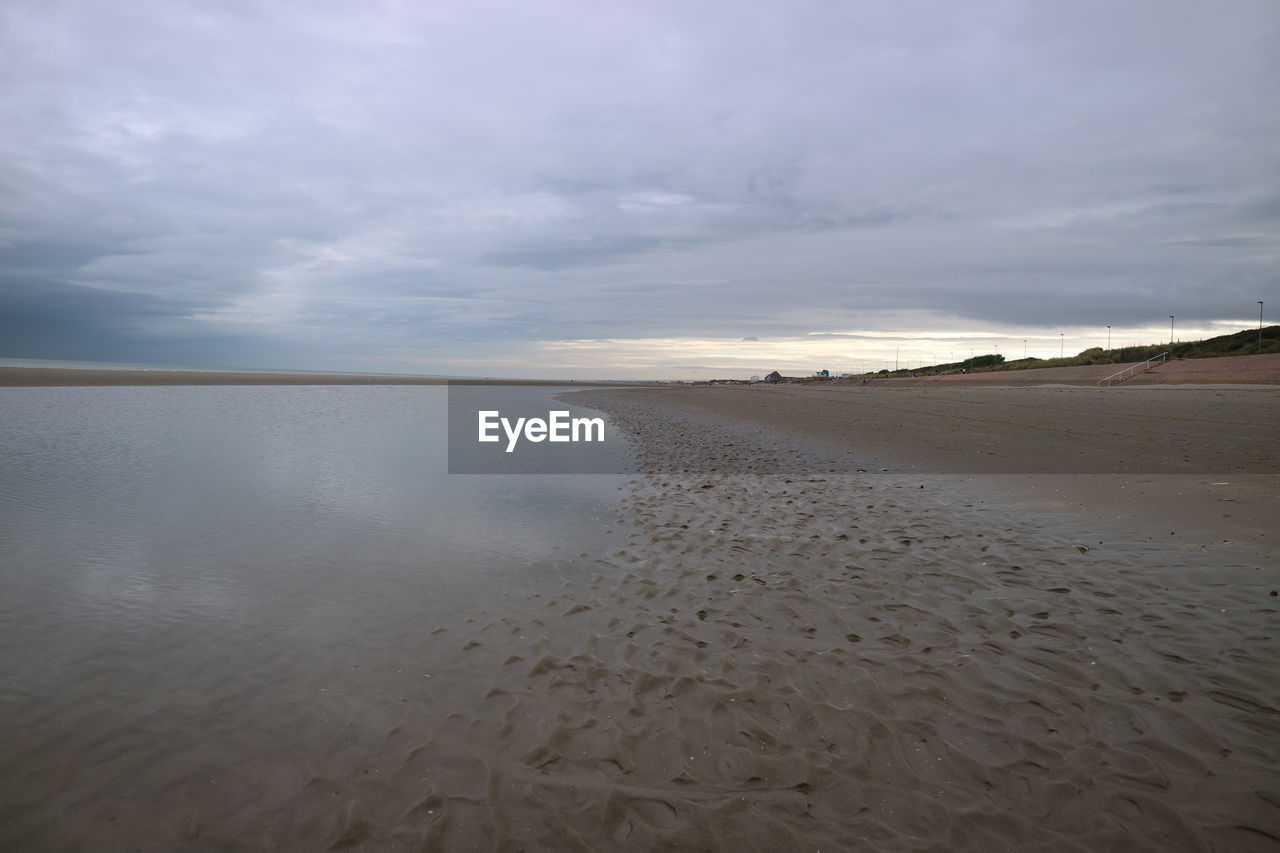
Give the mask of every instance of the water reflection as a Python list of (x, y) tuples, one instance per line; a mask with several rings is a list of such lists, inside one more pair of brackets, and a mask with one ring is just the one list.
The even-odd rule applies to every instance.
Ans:
[(447, 602), (490, 593), (532, 566), (591, 548), (610, 518), (619, 478), (595, 476), (450, 476), (446, 473), (444, 389), (436, 387), (0, 388), (0, 582), (5, 590), (0, 617), (10, 637), (40, 644), (40, 649), (13, 644), (1, 656), (12, 672), (44, 668), (41, 656), (61, 650), (72, 657), (100, 631), (148, 636), (176, 623), (190, 631), (303, 627), (319, 618), (340, 641), (343, 630), (396, 633), (396, 614), (407, 620)]
[[(513, 602), (543, 606), (517, 590), (580, 569), (569, 557), (601, 546), (620, 478), (601, 476), (451, 476), (446, 473), (444, 389), (438, 387), (0, 388), (0, 655), (0, 847), (7, 849), (135, 849), (139, 840), (179, 843), (197, 811), (243, 842), (273, 825), (261, 813), (262, 798), (276, 795), (303, 823), (328, 816), (334, 804), (310, 785), (316, 762), (335, 760), (354, 778), (367, 772), (389, 730), (449, 715), (453, 696), (426, 678), (453, 665), (474, 613), (502, 619)], [(362, 752), (349, 752), (354, 730), (367, 734)], [(469, 683), (473, 673), (454, 671), (453, 685)]]
[(83, 586), (101, 591), (117, 567), (161, 576), (170, 589), (211, 577), (238, 577), (283, 569), (312, 574), (341, 565), (410, 565), (432, 574), (505, 570), (561, 552), (567, 539), (580, 538), (617, 484), (605, 478), (545, 477), (448, 477), (443, 442), (443, 388), (222, 387), (218, 388), (72, 388), (4, 389), (0, 444), (5, 456), (2, 486), (5, 578), (38, 572), (44, 585), (57, 583), (64, 570), (98, 579)]

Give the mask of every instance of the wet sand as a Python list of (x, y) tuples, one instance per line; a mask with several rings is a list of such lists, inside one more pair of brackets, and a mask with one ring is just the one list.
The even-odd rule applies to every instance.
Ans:
[[(621, 488), (618, 520), (601, 550), (425, 605), (403, 600), (377, 614), (333, 615), (367, 625), (368, 642), (334, 645), (319, 634), (290, 661), (260, 661), (255, 650), (157, 648), (155, 663), (226, 675), (177, 697), (147, 696), (145, 672), (130, 672), (132, 703), (20, 702), (32, 733), (3, 789), (0, 838), (18, 849), (715, 850), (1273, 850), (1280, 841), (1280, 684), (1275, 665), (1277, 480), (1274, 454), (1213, 400), (1178, 399), (1185, 435), (1145, 448), (1127, 473), (1069, 474), (1097, 436), (1114, 453), (1150, 438), (1147, 422), (1098, 396), (1077, 399), (1078, 425), (1039, 396), (917, 401), (893, 391), (858, 398), (858, 417), (905, 423), (902, 407), (937, 406), (953, 421), (985, 413), (993, 473), (972, 470), (967, 456), (908, 432), (867, 443), (865, 430), (841, 431), (850, 401), (802, 402), (797, 388), (581, 391), (574, 401), (606, 410), (635, 436), (644, 472)], [(1018, 440), (1028, 413), (1065, 431), (1047, 462), (1044, 442)], [(1185, 472), (1187, 446), (1198, 434), (1209, 457)], [(1174, 528), (1153, 504), (1181, 511), (1199, 531)], [(1275, 396), (1240, 402), (1263, 415)]]
[[(572, 670), (566, 677), (621, 730), (570, 738), (548, 756), (560, 766), (580, 766), (579, 754), (624, 756), (614, 783), (598, 776), (600, 800), (624, 804), (619, 811), (598, 810), (599, 829), (636, 842), (636, 848), (1036, 850), (1266, 850), (1280, 844), (1280, 791), (1277, 774), (1280, 684), (1274, 664), (1277, 572), (1274, 519), (1280, 506), (1275, 450), (1212, 389), (1118, 401), (1092, 394), (1063, 403), (1053, 393), (921, 398), (892, 393), (858, 397), (859, 419), (886, 425), (930, 407), (938, 421), (984, 421), (994, 474), (945, 474), (947, 460), (968, 471), (968, 459), (921, 439), (906, 425), (870, 443), (849, 425), (851, 398), (808, 394), (809, 389), (710, 388), (574, 394), (608, 411), (640, 437), (647, 476), (633, 483), (625, 505), (628, 546), (614, 555), (597, 598), (568, 599), (580, 627), (595, 622), (581, 646), (544, 659)], [(1180, 413), (1179, 436), (1146, 450), (1127, 475), (1072, 475), (1082, 458), (1096, 463), (1148, 436), (1146, 417), (1169, 418), (1168, 406)], [(1229, 400), (1259, 417), (1275, 410), (1275, 392)], [(1052, 443), (1017, 438), (1028, 421), (1064, 433)], [(1158, 473), (1184, 466), (1234, 472), (1228, 477)], [(1184, 443), (1195, 437), (1207, 456), (1188, 460)], [(1170, 529), (1171, 514), (1194, 520), (1193, 530)], [(902, 473), (923, 458), (933, 464), (929, 473)], [(620, 781), (644, 782), (622, 794)]]
[(1280, 422), (1280, 386), (1173, 386), (1094, 388), (1061, 386), (982, 388), (874, 388), (814, 385), (689, 387), (628, 390), (635, 398), (685, 417), (740, 430), (765, 429), (781, 440), (789, 437), (827, 443), (850, 458), (849, 466), (904, 473), (955, 473), (959, 474), (1180, 473), (1239, 471), (1245, 473), (1280, 473), (1280, 448), (1275, 440), (1275, 425)]
[[(1074, 387), (917, 389), (779, 385), (775, 386), (627, 389), (625, 401), (665, 413), (661, 423), (631, 418), (632, 429), (649, 444), (684, 441), (679, 458), (685, 472), (734, 470), (749, 473), (785, 469), (795, 472), (910, 475), (948, 478), (988, 492), (993, 500), (1008, 494), (1014, 508), (1034, 505), (1067, 508), (1091, 522), (1117, 528), (1128, 538), (1168, 537), (1177, 542), (1213, 541), (1249, 551), (1254, 562), (1277, 559), (1277, 519), (1280, 515), (1280, 443), (1275, 440), (1275, 424), (1280, 423), (1280, 388), (1264, 385), (1127, 387), (1104, 389)], [(699, 447), (696, 435), (710, 429), (741, 450)], [(766, 445), (754, 457), (743, 449), (749, 443)]]

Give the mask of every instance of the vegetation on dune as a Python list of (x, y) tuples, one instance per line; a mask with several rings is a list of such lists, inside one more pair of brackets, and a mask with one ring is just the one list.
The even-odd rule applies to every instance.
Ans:
[(1280, 353), (1280, 325), (1262, 328), (1262, 346), (1259, 350), (1259, 331), (1254, 329), (1197, 341), (1124, 347), (1107, 350), (1099, 347), (1090, 348), (1070, 357), (1042, 359), (1033, 357), (1010, 360), (999, 354), (984, 354), (961, 361), (918, 368), (893, 371), (883, 370), (874, 375), (882, 377), (898, 377), (939, 373), (984, 372), (1141, 362), (1168, 351), (1173, 359), (1203, 358), (1272, 353)]

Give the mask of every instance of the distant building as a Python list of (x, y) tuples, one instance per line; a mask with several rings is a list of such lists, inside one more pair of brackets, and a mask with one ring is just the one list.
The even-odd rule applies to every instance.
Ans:
[(815, 376), (826, 378), (829, 378), (830, 374), (828, 369), (823, 369), (815, 373)]
[(765, 376), (764, 381), (768, 383), (776, 383), (781, 382), (783, 378), (779, 372), (773, 371)]

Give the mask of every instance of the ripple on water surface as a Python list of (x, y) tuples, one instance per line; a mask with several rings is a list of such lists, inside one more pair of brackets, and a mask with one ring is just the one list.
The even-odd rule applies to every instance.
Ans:
[(72, 815), (108, 822), (174, 797), (202, 802), (205, 816), (251, 808), (243, 793), (195, 794), (254, 772), (259, 781), (305, 771), (308, 756), (341, 751), (346, 727), (382, 717), (421, 688), (441, 645), (439, 626), (456, 624), (479, 598), (493, 602), (522, 578), (596, 544), (619, 480), (601, 476), (451, 476), (446, 473), (444, 388), (433, 387), (0, 388), (0, 623), (8, 639), (0, 650), (1, 749), (0, 840), (77, 845), (55, 828)]

